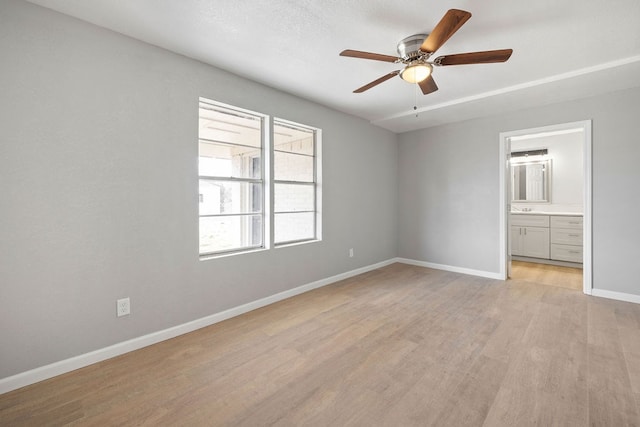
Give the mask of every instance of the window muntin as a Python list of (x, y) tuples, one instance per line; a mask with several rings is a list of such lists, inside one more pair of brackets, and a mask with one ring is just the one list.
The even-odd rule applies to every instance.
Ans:
[(264, 116), (201, 99), (199, 106), (199, 225), (200, 255), (208, 255), (264, 247), (264, 181), (263, 177), (264, 163), (263, 148)]
[(317, 169), (317, 133), (314, 129), (275, 118), (273, 127), (274, 189), (274, 244), (284, 244), (317, 239), (318, 202)]

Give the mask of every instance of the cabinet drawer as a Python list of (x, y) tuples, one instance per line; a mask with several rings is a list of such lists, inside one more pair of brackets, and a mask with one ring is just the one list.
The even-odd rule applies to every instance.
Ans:
[(553, 229), (553, 227), (560, 228), (564, 228), (583, 229), (583, 216), (551, 216), (550, 224)]
[(582, 230), (567, 228), (555, 228), (551, 227), (551, 243), (582, 246), (583, 240)]
[(511, 225), (516, 226), (522, 226), (545, 227), (549, 228), (549, 216), (547, 215), (511, 214)]
[(581, 246), (576, 246), (557, 244), (551, 244), (551, 259), (556, 260), (583, 263), (583, 252)]

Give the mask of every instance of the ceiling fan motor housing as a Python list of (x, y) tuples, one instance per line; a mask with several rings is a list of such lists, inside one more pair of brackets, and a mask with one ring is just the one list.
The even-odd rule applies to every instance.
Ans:
[(420, 50), (420, 47), (424, 41), (428, 36), (428, 34), (417, 34), (405, 38), (399, 42), (397, 46), (397, 50), (399, 55), (403, 60), (408, 62), (413, 61), (417, 59), (427, 59), (431, 54)]

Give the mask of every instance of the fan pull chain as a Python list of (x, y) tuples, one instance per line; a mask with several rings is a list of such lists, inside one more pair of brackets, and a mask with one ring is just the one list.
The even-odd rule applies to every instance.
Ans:
[(418, 118), (417, 106), (418, 94), (418, 84), (415, 84), (414, 97), (414, 106), (413, 108), (415, 112), (415, 117)]

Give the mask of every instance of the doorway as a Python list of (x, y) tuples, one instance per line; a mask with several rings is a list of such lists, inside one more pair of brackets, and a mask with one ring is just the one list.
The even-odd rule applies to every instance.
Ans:
[[(592, 152), (591, 120), (574, 122), (501, 133), (500, 138), (500, 242), (501, 269), (500, 274), (504, 281), (511, 276), (513, 267), (511, 254), (512, 234), (511, 213), (516, 209), (524, 210), (528, 213), (536, 214), (539, 210), (552, 211), (563, 208), (558, 205), (553, 205), (553, 190), (548, 200), (529, 201), (525, 204), (512, 203), (513, 193), (511, 171), (511, 146), (520, 140), (527, 139), (543, 138), (548, 136), (579, 132), (580, 139), (579, 143), (582, 147), (582, 158), (583, 173), (581, 185), (583, 194), (582, 217), (582, 278), (582, 291), (586, 294), (591, 294), (592, 286), (592, 247), (591, 214), (592, 207), (591, 180), (592, 170), (591, 166)], [(526, 267), (537, 267), (519, 263), (515, 265), (519, 271), (536, 271)], [(546, 268), (540, 267), (538, 273), (542, 272)], [(553, 273), (554, 268), (548, 267), (549, 272)], [(531, 219), (536, 216), (532, 214)]]
[(512, 265), (510, 279), (563, 288), (581, 291), (583, 288), (583, 273), (582, 268), (570, 267), (529, 262), (516, 260), (512, 260)]

